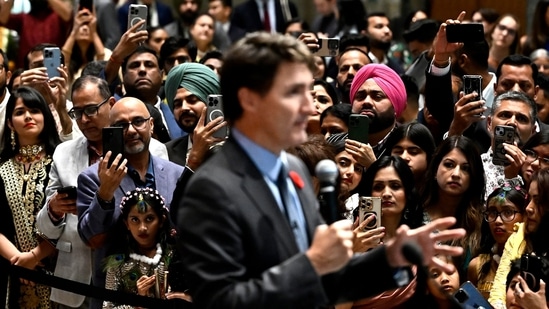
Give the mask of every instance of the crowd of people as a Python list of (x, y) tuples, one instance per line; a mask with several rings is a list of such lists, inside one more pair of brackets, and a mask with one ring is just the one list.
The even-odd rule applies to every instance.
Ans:
[[(468, 280), (494, 308), (548, 308), (546, 286), (549, 279), (549, 131), (549, 64), (548, 1), (540, 0), (528, 35), (513, 14), (485, 8), (436, 21), (423, 10), (411, 12), (403, 21), (404, 54), (394, 35), (390, 17), (381, 12), (368, 12), (361, 0), (314, 0), (317, 15), (309, 27), (291, 1), (249, 0), (233, 7), (231, 0), (208, 0), (206, 9), (199, 0), (174, 0), (175, 17), (168, 5), (156, 0), (130, 1), (119, 4), (98, 2), (92, 9), (62, 0), (32, 0), (29, 13), (10, 14), (14, 0), (0, 1), (0, 25), (19, 32), (19, 48), (13, 60), (0, 49), (0, 306), (12, 308), (134, 308), (126, 304), (77, 294), (7, 274), (11, 264), (110, 290), (189, 303), (198, 308), (458, 308), (460, 300), (453, 295)], [(480, 22), (485, 32), (481, 41), (449, 42), (446, 33), (447, 25)], [(334, 201), (326, 201), (326, 180), (316, 173), (318, 162), (333, 161)], [(148, 18), (126, 26), (131, 3), (147, 5)], [(123, 152), (108, 148), (106, 127), (122, 131)], [(327, 57), (317, 55), (323, 38), (338, 38), (337, 54)], [(464, 76), (478, 77), (482, 93), (464, 91)], [(46, 51), (58, 48), (60, 66), (47, 69)], [(525, 260), (539, 259), (540, 266), (532, 285)], [(364, 216), (365, 201), (374, 201), (374, 215)], [(215, 117), (213, 98), (221, 103), (223, 117)], [(504, 127), (512, 138), (502, 143), (497, 134)], [(337, 218), (329, 216), (318, 207), (333, 207)]]

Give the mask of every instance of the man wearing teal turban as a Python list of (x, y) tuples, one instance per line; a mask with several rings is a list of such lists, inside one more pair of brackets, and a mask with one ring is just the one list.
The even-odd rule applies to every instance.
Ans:
[(178, 125), (189, 135), (171, 141), (166, 144), (170, 161), (184, 166), (186, 165), (194, 171), (201, 164), (207, 152), (211, 146), (223, 140), (212, 136), (214, 132), (226, 126), (226, 122), (218, 118), (204, 125), (206, 113), (206, 102), (208, 102), (208, 95), (221, 93), (218, 77), (210, 68), (202, 64), (196, 63), (183, 63), (171, 69), (165, 81), (165, 92), (168, 105), (173, 112)]

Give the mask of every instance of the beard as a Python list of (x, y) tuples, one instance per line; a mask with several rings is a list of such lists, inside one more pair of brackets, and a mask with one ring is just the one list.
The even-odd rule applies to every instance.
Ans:
[(198, 12), (192, 11), (186, 11), (182, 12), (179, 12), (179, 16), (181, 21), (184, 25), (190, 25), (195, 21), (198, 16)]
[(370, 118), (370, 123), (369, 132), (373, 133), (377, 133), (382, 131), (394, 125), (395, 119), (394, 112), (392, 109), (380, 114), (374, 112), (374, 117)]
[(375, 48), (383, 50), (384, 52), (388, 52), (391, 46), (391, 41), (384, 42), (379, 40), (371, 40), (371, 42), (370, 43), (372, 48)]
[(124, 152), (127, 154), (137, 154), (142, 152), (146, 150), (148, 151), (148, 143), (145, 142), (138, 133), (136, 133), (134, 134), (138, 136), (132, 136), (132, 139), (136, 138), (139, 139), (140, 143), (131, 146), (125, 145), (124, 146)]
[[(194, 129), (195, 129), (199, 119), (198, 115), (191, 111), (184, 111), (179, 117), (177, 123), (182, 130), (187, 133), (193, 133)], [(184, 120), (184, 118), (191, 118), (191, 120), (187, 119), (188, 120)]]

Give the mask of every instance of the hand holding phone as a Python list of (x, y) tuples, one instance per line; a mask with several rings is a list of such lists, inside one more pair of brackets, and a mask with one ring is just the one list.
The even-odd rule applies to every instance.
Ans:
[(43, 50), (43, 58), (44, 58), (43, 62), (45, 67), (46, 67), (48, 78), (51, 79), (55, 77), (60, 77), (60, 73), (58, 69), (61, 65), (61, 50), (57, 47), (48, 47)]
[(58, 194), (67, 194), (67, 197), (63, 199), (76, 199), (77, 197), (77, 188), (74, 186), (67, 186), (65, 187), (59, 188), (57, 191)]
[(453, 298), (463, 308), (485, 308), (487, 309), (492, 307), (488, 302), (482, 295), (478, 289), (469, 281), (467, 281), (461, 285), (459, 289), (454, 293)]
[(325, 57), (334, 57), (338, 55), (339, 53), (339, 38), (318, 38), (318, 44), (319, 48), (318, 49), (314, 54), (318, 56)]
[(447, 42), (451, 43), (456, 42), (481, 42), (485, 39), (484, 34), (483, 23), (458, 23), (456, 24), (450, 24), (446, 25), (446, 36)]
[(540, 287), (540, 279), (542, 276), (542, 262), (540, 257), (538, 256), (528, 254), (522, 254), (521, 259), (520, 267), (521, 271), (520, 275), (526, 282), (529, 288), (534, 292), (539, 291)]
[(124, 154), (124, 129), (121, 127), (106, 127), (102, 129), (102, 139), (103, 155), (105, 156), (109, 150), (112, 154), (110, 155), (107, 167), (109, 168), (118, 154)]
[(380, 226), (381, 220), (381, 197), (370, 197), (360, 196), (359, 199), (358, 213), (359, 215), (359, 224), (363, 222), (371, 216), (375, 216), (375, 219), (371, 220), (370, 223), (365, 226), (364, 230), (366, 231), (374, 229)]
[(505, 166), (510, 164), (509, 160), (505, 157), (506, 153), (505, 149), (503, 144), (505, 143), (509, 144), (513, 144), (515, 140), (515, 128), (511, 126), (501, 125), (495, 126), (494, 135), (494, 141), (493, 156), (492, 158), (493, 164)]
[[(128, 12), (128, 22), (127, 29), (131, 28), (133, 26), (142, 20), (147, 20), (148, 10), (147, 6), (146, 5), (138, 4), (130, 4), (130, 6)], [(146, 22), (138, 28), (137, 27), (136, 32), (139, 31), (148, 29), (147, 28), (147, 24)]]
[(362, 143), (367, 144), (368, 142), (369, 128), (370, 120), (367, 115), (355, 114), (351, 114), (349, 117), (349, 124), (348, 139), (354, 140)]
[[(224, 118), (223, 107), (223, 96), (219, 94), (208, 94), (207, 113), (205, 123), (206, 125), (215, 119), (220, 117)], [(212, 136), (218, 138), (226, 138), (229, 133), (228, 131), (228, 127), (225, 125), (213, 133)]]

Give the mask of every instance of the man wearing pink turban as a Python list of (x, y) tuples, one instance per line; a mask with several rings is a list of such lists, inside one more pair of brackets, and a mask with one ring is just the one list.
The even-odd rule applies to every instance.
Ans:
[(369, 64), (362, 67), (355, 76), (351, 85), (350, 96), (350, 101), (352, 105), (352, 113), (365, 115), (370, 118), (369, 137), (369, 143), (372, 147), (377, 158), (385, 153), (384, 143), (397, 124), (396, 120), (402, 113), (406, 107), (407, 100), (405, 87), (399, 75), (394, 70), (383, 64)]

